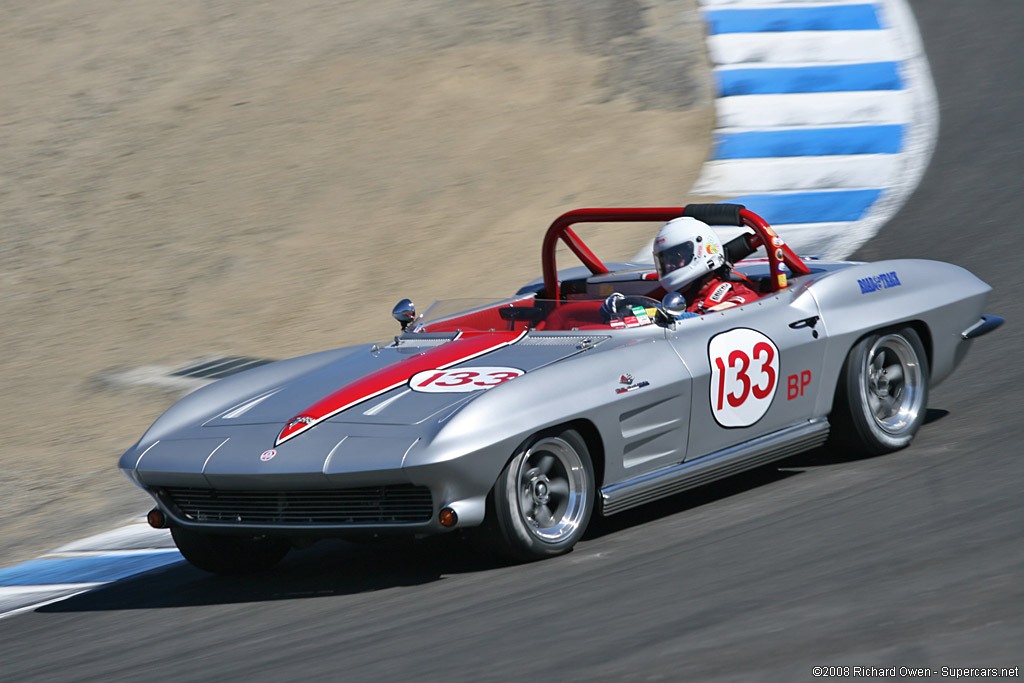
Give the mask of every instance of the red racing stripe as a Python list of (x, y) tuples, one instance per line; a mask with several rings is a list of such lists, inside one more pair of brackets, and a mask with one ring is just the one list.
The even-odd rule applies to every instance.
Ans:
[(405, 383), (416, 373), (432, 369), (442, 370), (472, 359), (516, 342), (524, 336), (526, 332), (498, 331), (461, 336), (452, 341), (410, 357), (371, 373), (333, 392), (287, 422), (277, 438), (275, 445), (279, 445), (327, 419), (351, 407), (389, 391)]

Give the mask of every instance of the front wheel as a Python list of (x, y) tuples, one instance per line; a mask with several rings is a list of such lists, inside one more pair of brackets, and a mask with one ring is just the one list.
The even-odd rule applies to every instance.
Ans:
[(927, 405), (929, 372), (927, 356), (919, 336), (912, 328), (906, 327), (895, 331), (872, 334), (858, 342), (849, 353), (840, 379), (833, 416), (833, 443), (865, 455), (875, 455), (894, 451), (909, 445), (924, 419)]
[(207, 534), (180, 527), (171, 527), (172, 536), (180, 552), (190, 563), (200, 569), (216, 574), (231, 575), (251, 573), (267, 569), (277, 564), (290, 551), (291, 543), (285, 539), (261, 537), (247, 537)]
[(539, 436), (532, 440), (509, 461), (496, 482), (491, 495), (493, 518), (492, 530), (503, 554), (518, 562), (558, 555), (570, 551), (583, 534), (592, 514), (595, 492), (593, 469), (587, 446), (579, 433), (573, 430), (565, 430), (558, 433)]

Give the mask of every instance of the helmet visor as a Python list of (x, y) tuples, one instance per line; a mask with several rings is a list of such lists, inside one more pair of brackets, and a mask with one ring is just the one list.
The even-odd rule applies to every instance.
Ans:
[(689, 240), (680, 244), (671, 247), (659, 253), (655, 254), (655, 261), (658, 272), (662, 276), (673, 271), (686, 266), (693, 260), (694, 250), (694, 242)]

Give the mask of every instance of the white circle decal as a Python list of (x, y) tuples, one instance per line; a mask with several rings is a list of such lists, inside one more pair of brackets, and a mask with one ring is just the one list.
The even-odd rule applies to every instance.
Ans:
[(775, 344), (766, 336), (752, 329), (738, 328), (718, 335), (711, 339), (708, 350), (711, 369), (710, 396), (712, 414), (719, 424), (726, 427), (742, 427), (752, 425), (762, 418), (772, 403), (778, 385), (779, 369), (779, 352)]
[(261, 461), (268, 461), (276, 456), (276, 450), (272, 449), (263, 452), (260, 457)]
[(488, 389), (525, 374), (524, 370), (508, 367), (479, 366), (454, 368), (446, 370), (429, 370), (417, 373), (409, 381), (409, 387), (415, 391), (429, 393), (456, 393), (478, 391)]

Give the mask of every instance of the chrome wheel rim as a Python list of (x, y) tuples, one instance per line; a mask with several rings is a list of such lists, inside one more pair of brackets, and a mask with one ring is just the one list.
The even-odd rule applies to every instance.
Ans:
[(574, 534), (579, 527), (586, 508), (588, 494), (584, 466), (576, 450), (564, 439), (549, 436), (538, 441), (521, 457), (517, 472), (517, 499), (520, 516), (525, 526), (534, 537), (546, 543), (557, 543)]
[(884, 335), (873, 344), (865, 360), (864, 375), (864, 387), (868, 410), (876, 425), (885, 432), (892, 435), (900, 435), (915, 423), (923, 405), (923, 372), (916, 352), (906, 339), (898, 335)]

